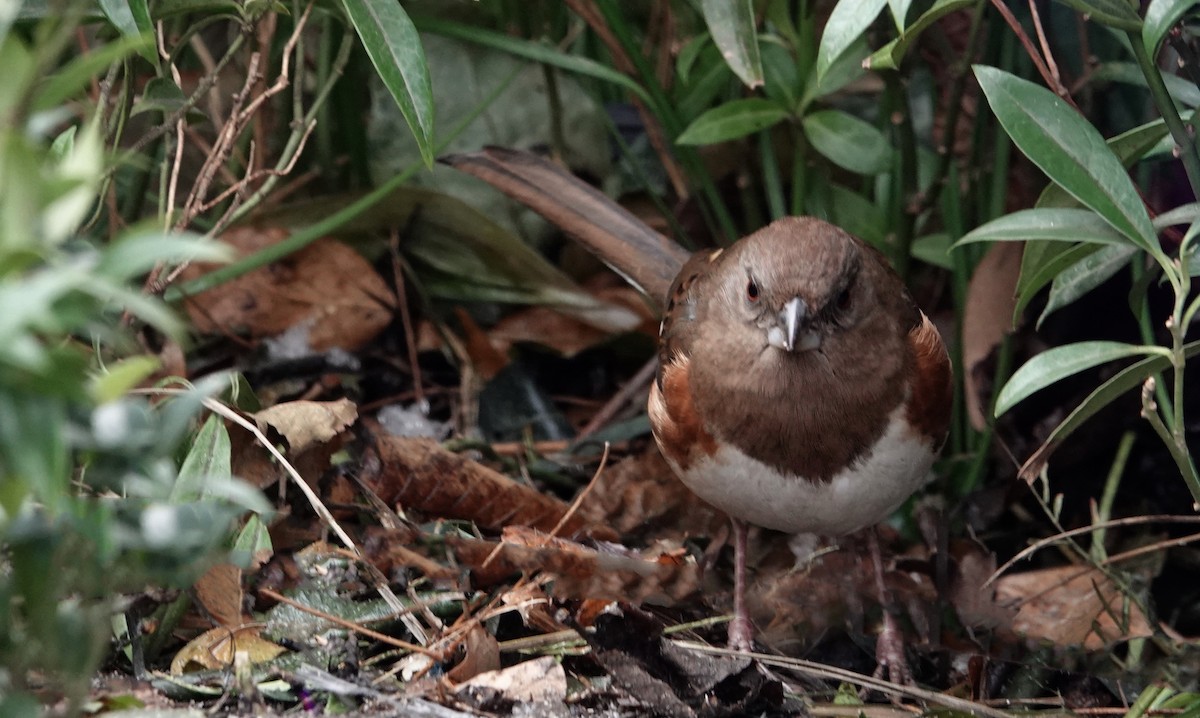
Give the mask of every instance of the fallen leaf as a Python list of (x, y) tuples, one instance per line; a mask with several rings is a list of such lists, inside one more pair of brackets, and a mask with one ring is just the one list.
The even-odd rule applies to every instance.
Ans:
[[(387, 505), (401, 504), (406, 510), (414, 509), (433, 517), (469, 520), (484, 528), (498, 530), (511, 524), (551, 531), (567, 511), (567, 504), (530, 486), (518, 483), (494, 470), (446, 450), (435, 441), (421, 438), (405, 438), (374, 434), (374, 445), (369, 449), (361, 478)], [(611, 529), (573, 516), (561, 528), (562, 535), (571, 536), (583, 534), (600, 538), (616, 538)]]
[(561, 664), (553, 656), (544, 656), (539, 658), (523, 662), (502, 670), (495, 670), (479, 674), (462, 683), (455, 689), (459, 692), (482, 689), (488, 689), (496, 691), (509, 700), (516, 702), (532, 702), (562, 701), (566, 699), (567, 685), (566, 674)]
[(231, 666), (237, 653), (246, 653), (251, 663), (260, 663), (268, 661), (285, 652), (284, 648), (259, 636), (262, 625), (256, 624), (237, 627), (217, 627), (205, 632), (191, 641), (178, 652), (172, 661), (170, 671), (174, 676), (197, 670), (216, 670)]
[(500, 651), (497, 639), (479, 623), (474, 623), (467, 633), (462, 644), (464, 651), (462, 660), (447, 672), (447, 676), (453, 683), (461, 683), (481, 674), (498, 670), (500, 666)]
[[(359, 349), (380, 333), (391, 321), (395, 298), (390, 288), (363, 257), (346, 245), (331, 239), (320, 239), (291, 255), (188, 299), (185, 304), (189, 316), (198, 330), (204, 333), (244, 333), (255, 339), (278, 336), (289, 330), (301, 330), (299, 338), (310, 351), (323, 351), (336, 347), (351, 351)], [(235, 247), (239, 256), (244, 257), (286, 239), (289, 231), (279, 227), (262, 228), (243, 226), (227, 231), (221, 239)], [(194, 279), (214, 269), (215, 265), (198, 263), (188, 267), (181, 275), (182, 280)]]
[(228, 628), (242, 625), (246, 622), (243, 616), (243, 608), (242, 570), (230, 564), (217, 564), (208, 569), (194, 584), (193, 591), (197, 601), (207, 613), (209, 617), (219, 625)]
[(1013, 630), (1029, 638), (1049, 642), (1059, 646), (1082, 646), (1089, 650), (1099, 650), (1115, 643), (1154, 634), (1147, 619), (1135, 602), (1128, 600), (1108, 577), (1095, 568), (1070, 565), (1004, 576), (995, 583), (999, 602), (1018, 604), (1017, 614), (1013, 621)]
[(969, 283), (962, 318), (962, 332), (965, 400), (972, 427), (981, 431), (991, 422), (988, 409), (993, 388), (990, 384), (991, 376), (984, 371), (983, 363), (1013, 328), (1013, 315), (1016, 303), (1015, 292), (1020, 271), (1023, 244), (1014, 242), (997, 242), (990, 247), (976, 268)]
[(252, 414), (261, 431), (268, 424), (285, 437), (292, 452), (299, 453), (313, 446), (327, 442), (353, 424), (357, 417), (357, 406), (347, 398), (332, 402), (296, 401), (281, 403)]

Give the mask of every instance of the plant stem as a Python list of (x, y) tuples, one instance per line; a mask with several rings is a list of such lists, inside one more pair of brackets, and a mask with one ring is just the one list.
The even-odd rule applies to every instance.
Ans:
[(1142, 393), (1142, 416), (1148, 421), (1165, 445), (1180, 471), (1193, 497), (1195, 507), (1200, 505), (1200, 480), (1197, 476), (1195, 466), (1188, 453), (1187, 448), (1176, 443), (1172, 435), (1163, 422), (1153, 396), (1156, 383), (1152, 377), (1147, 379), (1143, 386)]
[(1130, 31), (1128, 35), (1136, 60), (1146, 80), (1153, 100), (1164, 120), (1178, 148), (1194, 196), (1200, 198), (1200, 160), (1194, 140), (1189, 134), (1180, 116), (1179, 111), (1167, 88), (1160, 72), (1148, 54), (1140, 32)]

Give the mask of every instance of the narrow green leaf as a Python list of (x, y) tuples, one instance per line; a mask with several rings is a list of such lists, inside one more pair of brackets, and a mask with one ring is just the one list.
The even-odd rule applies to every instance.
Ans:
[(1100, 250), (1100, 245), (1083, 243), (1072, 245), (1064, 242), (1033, 240), (1026, 243), (1023, 250), (1021, 269), (1016, 290), (1016, 300), (1013, 317), (1014, 323), (1019, 320), (1029, 303), (1043, 287), (1048, 286), (1060, 272)]
[(50, 76), (38, 90), (33, 101), (33, 111), (43, 111), (51, 109), (81, 93), (93, 77), (106, 69), (113, 63), (123, 58), (131, 52), (141, 52), (144, 48), (152, 46), (152, 37), (138, 35), (130, 37), (123, 37), (118, 40), (101, 45), (90, 52), (77, 57), (56, 73)]
[(104, 371), (92, 377), (89, 383), (88, 390), (91, 397), (99, 404), (117, 400), (160, 368), (161, 360), (153, 355), (138, 355), (107, 365)]
[(1039, 317), (1037, 324), (1038, 328), (1046, 317), (1055, 311), (1072, 303), (1101, 284), (1127, 265), (1138, 252), (1137, 248), (1126, 244), (1105, 247), (1063, 270), (1054, 277), (1047, 305)]
[(874, 70), (897, 69), (913, 41), (926, 29), (938, 20), (951, 13), (972, 5), (983, 0), (938, 0), (916, 20), (903, 30), (898, 37), (886, 44), (864, 61), (867, 68)]
[(904, 31), (907, 15), (913, 0), (888, 0), (888, 5), (896, 27), (900, 31)]
[(702, 0), (702, 11), (710, 33), (725, 60), (733, 71), (749, 88), (754, 89), (763, 84), (763, 70), (760, 57), (754, 10), (750, 0)]
[[(153, 36), (154, 29), (147, 5), (146, 0), (98, 0), (100, 7), (108, 21), (125, 37), (139, 38), (143, 35)], [(153, 44), (149, 43), (139, 47), (138, 52), (146, 59), (153, 64), (157, 60)], [(0, 0), (1, 4), (6, 0)]]
[(1140, 31), (1142, 27), (1141, 19), (1131, 5), (1125, 0), (1058, 0), (1063, 4), (1076, 10), (1090, 19), (1105, 25), (1125, 31)]
[(748, 98), (731, 101), (705, 112), (687, 127), (676, 140), (679, 145), (704, 145), (739, 138), (770, 127), (789, 117), (789, 112), (776, 103), (763, 98)]
[(1082, 203), (1095, 211), (1114, 227), (1147, 251), (1158, 252), (1156, 235), (1140, 197), (1122, 164), (1093, 126), (1051, 92), (1035, 84), (995, 68), (976, 64), (975, 73), (994, 113), (1015, 144), (1049, 177)]
[(887, 0), (840, 0), (830, 14), (821, 37), (815, 64), (817, 84), (822, 84), (824, 76), (843, 53), (862, 36), (884, 7)]
[(1098, 365), (1127, 357), (1148, 355), (1162, 350), (1158, 347), (1150, 347), (1107, 341), (1087, 341), (1057, 347), (1036, 355), (1016, 371), (1002, 389), (996, 401), (995, 416), (999, 417), (1021, 401), (1038, 391), (1068, 377)]
[(397, 0), (343, 0), (347, 14), (378, 74), (400, 109), (414, 136), (423, 160), (428, 167), (432, 167), (434, 160), (434, 111), (431, 82), (424, 53), (416, 27)]
[(810, 71), (809, 77), (805, 85), (800, 107), (805, 108), (816, 98), (826, 96), (836, 92), (865, 74), (863, 63), (872, 51), (864, 34), (860, 35), (818, 76), (815, 65)]
[[(1118, 82), (1145, 88), (1149, 87), (1145, 76), (1136, 64), (1125, 62), (1107, 62), (1097, 68), (1090, 78), (1090, 82)], [(1179, 76), (1163, 73), (1162, 78), (1170, 95), (1177, 101), (1188, 107), (1193, 108), (1200, 106), (1200, 89), (1194, 84)]]
[(802, 121), (804, 132), (815, 150), (837, 165), (855, 173), (873, 176), (888, 169), (891, 157), (891, 147), (884, 135), (874, 126), (840, 110), (823, 110), (806, 115)]
[(1156, 229), (1161, 230), (1167, 227), (1184, 224), (1191, 225), (1200, 220), (1200, 203), (1194, 202), (1185, 204), (1168, 211), (1162, 213), (1154, 218), (1153, 222)]
[(1196, 0), (1151, 0), (1146, 10), (1142, 31), (1144, 43), (1150, 56), (1154, 57), (1157, 53), (1160, 45), (1167, 33), (1180, 19), (1187, 10), (1195, 5)]
[(603, 64), (583, 57), (567, 54), (551, 46), (541, 43), (519, 39), (473, 26), (427, 17), (415, 17), (413, 21), (422, 32), (429, 32), (465, 41), (509, 53), (515, 56), (542, 63), (564, 70), (615, 84), (635, 94), (642, 100), (650, 102), (651, 98), (642, 86), (627, 76)]
[(173, 504), (183, 504), (219, 493), (215, 487), (210, 485), (214, 482), (228, 483), (232, 477), (231, 462), (231, 442), (223, 420), (214, 414), (206, 420), (197, 434), (179, 471), (178, 477), (169, 495), (169, 501)]
[(22, 4), (21, 0), (0, 0), (0, 46), (3, 46), (6, 38), (13, 22), (19, 14)]
[[(1022, 467), (1020, 475), (1028, 480), (1032, 476), (1036, 476), (1053, 451), (1080, 426), (1111, 402), (1130, 391), (1141, 386), (1148, 377), (1170, 368), (1170, 358), (1156, 354), (1143, 359), (1123, 369), (1102, 384), (1090, 394), (1060, 423), (1053, 429), (1042, 446)], [(1200, 340), (1184, 345), (1185, 357), (1189, 360), (1200, 354)]]
[(1069, 242), (1081, 242), (1130, 246), (1130, 241), (1094, 212), (1082, 209), (1035, 208), (1015, 212), (998, 218), (975, 229), (962, 237), (954, 246), (975, 242), (1046, 240)]

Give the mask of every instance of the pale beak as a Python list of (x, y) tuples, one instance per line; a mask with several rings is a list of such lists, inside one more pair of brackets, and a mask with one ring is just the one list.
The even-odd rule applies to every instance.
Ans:
[(777, 323), (768, 330), (768, 344), (789, 352), (798, 351), (805, 351), (818, 348), (821, 342), (821, 336), (810, 327), (805, 327), (808, 314), (808, 306), (801, 297), (794, 297), (784, 304), (777, 317)]

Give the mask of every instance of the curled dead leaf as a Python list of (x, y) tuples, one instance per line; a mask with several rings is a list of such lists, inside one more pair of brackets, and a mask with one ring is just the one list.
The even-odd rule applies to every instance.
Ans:
[(357, 418), (357, 407), (352, 401), (344, 398), (333, 402), (295, 401), (278, 404), (253, 414), (261, 431), (267, 424), (283, 435), (292, 451), (298, 453), (318, 444), (325, 443), (349, 427)]

